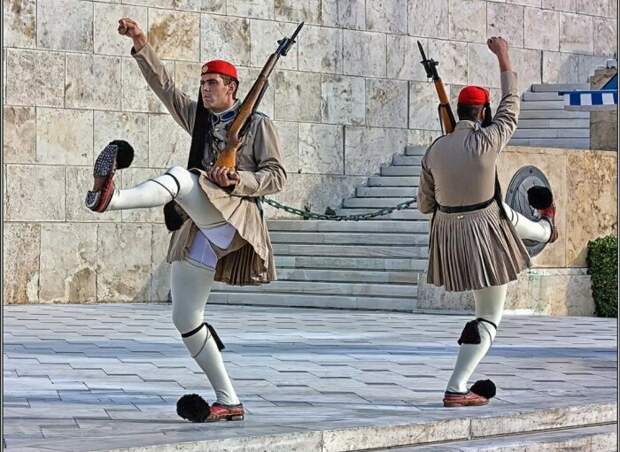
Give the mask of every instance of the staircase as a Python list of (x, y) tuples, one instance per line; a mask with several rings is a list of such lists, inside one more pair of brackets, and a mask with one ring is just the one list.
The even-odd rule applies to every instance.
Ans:
[[(268, 225), (274, 249), (278, 280), (260, 287), (233, 287), (217, 284), (209, 300), (217, 303), (309, 307), (411, 311), (415, 309), (418, 277), (426, 270), (429, 218), (418, 212), (414, 204), (408, 208), (375, 219), (360, 221), (269, 220)], [(384, 207), (392, 207), (416, 195), (421, 167), (420, 163), (427, 147), (406, 147), (404, 154), (394, 155), (391, 165), (382, 167), (379, 175), (369, 177), (366, 186), (357, 187), (355, 196), (345, 200), (337, 213), (342, 215), (368, 213)]]
[(557, 93), (563, 91), (590, 89), (588, 84), (533, 84), (528, 92), (523, 93), (518, 127), (509, 144), (516, 146), (532, 146), (541, 147), (590, 149), (590, 113), (564, 110), (564, 98)]

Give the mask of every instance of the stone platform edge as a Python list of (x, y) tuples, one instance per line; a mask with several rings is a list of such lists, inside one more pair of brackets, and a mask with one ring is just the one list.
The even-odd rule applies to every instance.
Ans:
[[(408, 446), (448, 444), (455, 441), (488, 439), (494, 437), (558, 431), (587, 427), (613, 424), (617, 422), (617, 403), (605, 401), (579, 405), (540, 409), (533, 406), (526, 406), (514, 411), (501, 415), (496, 414), (446, 419), (438, 418), (432, 421), (423, 423), (398, 423), (341, 428), (337, 428), (338, 421), (334, 423), (334, 429), (311, 431), (300, 422), (298, 431), (276, 434), (184, 442), (112, 449), (108, 452), (156, 452), (202, 451), (225, 452), (257, 451), (284, 452), (299, 451), (342, 452)], [(465, 413), (467, 409), (458, 409)]]

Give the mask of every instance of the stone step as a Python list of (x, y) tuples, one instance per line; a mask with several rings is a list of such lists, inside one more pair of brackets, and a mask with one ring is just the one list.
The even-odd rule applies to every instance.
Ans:
[(534, 110), (550, 110), (548, 109), (555, 110), (564, 110), (564, 100), (560, 97), (558, 101), (548, 101), (526, 102), (522, 102), (520, 107), (521, 111)]
[(372, 270), (391, 271), (400, 271), (404, 272), (413, 271), (425, 271), (427, 266), (427, 259), (397, 258), (343, 257), (315, 256), (289, 256), (275, 255), (276, 268), (281, 269), (288, 268), (303, 269), (357, 270), (368, 271)]
[(417, 196), (417, 188), (401, 187), (356, 187), (356, 197), (395, 197), (402, 198), (402, 200), (410, 199)]
[[(404, 209), (399, 211), (395, 211), (389, 214), (374, 218), (379, 219), (404, 220), (430, 220), (430, 215), (426, 215), (421, 213), (417, 210), (413, 209)], [(345, 208), (336, 210), (338, 215), (359, 215), (374, 212), (379, 209)], [(367, 221), (375, 221), (371, 219)]]
[(326, 245), (320, 244), (316, 245), (306, 244), (281, 244), (275, 243), (273, 246), (274, 254), (281, 256), (320, 256), (343, 257), (369, 257), (392, 258), (426, 258), (428, 254), (427, 246), (408, 246), (396, 245), (392, 246), (386, 245), (367, 245), (363, 246), (355, 245)]
[(369, 233), (375, 232), (388, 233), (428, 233), (429, 227), (428, 222), (420, 221), (416, 221), (408, 222), (384, 220), (366, 221), (334, 221), (312, 220), (269, 220), (267, 221), (269, 231), (285, 231), (308, 232), (346, 232)]
[[(385, 197), (362, 197), (358, 198), (352, 198), (344, 200), (343, 205), (344, 208), (386, 208), (393, 207), (408, 200), (403, 198)], [(416, 202), (407, 207), (409, 209), (416, 209)]]
[(589, 119), (571, 118), (564, 119), (523, 119), (518, 122), (518, 128), (523, 129), (540, 128), (538, 129), (561, 128), (571, 129), (580, 128), (589, 129), (590, 123)]
[(422, 155), (407, 155), (397, 154), (393, 156), (392, 163), (394, 165), (402, 166), (403, 165), (420, 165), (423, 157)]
[(568, 138), (564, 139), (560, 138), (518, 138), (510, 140), (509, 145), (518, 146), (546, 147), (553, 148), (580, 149), (589, 149), (590, 145), (590, 141), (589, 138)]
[(368, 186), (373, 187), (377, 186), (394, 187), (417, 187), (419, 183), (419, 177), (415, 176), (408, 177), (404, 176), (399, 177), (397, 176), (372, 176), (368, 178)]
[[(339, 309), (362, 310), (375, 310), (407, 312), (411, 312), (415, 310), (417, 290), (416, 286), (412, 286), (412, 296), (405, 298), (397, 298), (350, 296), (292, 294), (288, 293), (267, 293), (257, 292), (253, 293), (213, 290), (209, 298), (209, 303), (230, 304), (246, 304), (268, 306)], [(280, 450), (293, 450), (288, 448), (291, 444), (285, 443)], [(302, 447), (294, 450), (306, 450)], [(262, 448), (257, 450), (272, 450)], [(243, 448), (238, 450), (247, 450)]]
[(574, 111), (564, 110), (547, 110), (542, 109), (538, 110), (529, 110), (521, 111), (519, 117), (520, 120), (527, 119), (589, 119), (590, 117), (589, 112)]
[(482, 451), (488, 452), (555, 451), (578, 451), (617, 452), (617, 424), (599, 426), (572, 428), (564, 430), (495, 437), (493, 438), (415, 446), (409, 446), (386, 449), (375, 449), (376, 452), (444, 452)]
[(368, 244), (379, 245), (406, 245), (417, 246), (428, 245), (428, 234), (424, 233), (413, 234), (411, 233), (383, 233), (379, 232), (367, 233), (341, 232), (324, 232), (319, 234), (312, 232), (287, 232), (275, 231), (270, 233), (270, 237), (273, 244), (323, 244), (346, 245), (364, 245)]
[(584, 128), (570, 129), (572, 128), (558, 129), (549, 128), (547, 129), (532, 129), (526, 128), (524, 129), (518, 128), (514, 134), (513, 138), (582, 138), (590, 138), (590, 131), (588, 128)]
[(415, 146), (409, 145), (405, 147), (405, 155), (410, 156), (424, 156), (428, 147), (429, 146)]
[(333, 282), (368, 283), (386, 284), (388, 283), (399, 284), (417, 284), (422, 271), (409, 272), (399, 271), (381, 271), (349, 270), (316, 269), (281, 268), (277, 271), (278, 280), (285, 281), (300, 281)]
[[(262, 286), (257, 287), (253, 286), (240, 286), (234, 287), (233, 291), (237, 293), (269, 293), (313, 295), (340, 296), (348, 296), (410, 298), (415, 298), (417, 291), (417, 286), (409, 284), (380, 284), (336, 282), (294, 281), (290, 281), (278, 280)], [(215, 290), (225, 290), (226, 285), (219, 283), (214, 285)]]
[(536, 92), (552, 92), (578, 90), (586, 90), (590, 89), (587, 83), (581, 84), (533, 84), (531, 87), (531, 91)]
[(551, 91), (536, 92), (528, 91), (523, 93), (522, 98), (522, 102), (548, 101), (556, 101), (564, 98), (557, 93), (559, 92)]
[(380, 172), (381, 176), (419, 176), (421, 173), (421, 166), (417, 165), (409, 165), (407, 166), (387, 166), (381, 167)]

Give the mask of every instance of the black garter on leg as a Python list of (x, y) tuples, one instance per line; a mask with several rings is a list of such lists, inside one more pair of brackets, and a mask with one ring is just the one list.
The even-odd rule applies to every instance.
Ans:
[(206, 421), (210, 413), (210, 406), (199, 394), (186, 394), (177, 401), (177, 408), (176, 406), (177, 413), (181, 418), (186, 419), (192, 422), (201, 423)]
[(164, 213), (164, 217), (166, 228), (171, 232), (175, 231), (181, 228), (182, 225), (185, 220), (181, 214), (179, 213), (177, 205), (175, 201), (171, 201), (165, 204), (163, 209)]
[(474, 321), (467, 322), (462, 332), (460, 337), (457, 342), (459, 345), (464, 344), (481, 344), (481, 339), (478, 328), (478, 320), (472, 320)]
[(206, 326), (210, 334), (213, 338), (219, 351), (221, 351), (226, 348), (216, 332), (213, 326), (205, 322), (193, 330), (187, 333), (183, 333), (180, 335), (184, 338), (190, 337), (195, 334), (202, 329), (203, 326)]
[(218, 348), (219, 352), (225, 349), (225, 347), (215, 330), (210, 324), (206, 323), (205, 323)]
[(466, 324), (462, 332), (460, 337), (457, 342), (459, 345), (464, 344), (481, 344), (481, 339), (479, 329), (479, 322), (484, 322), (488, 323), (494, 327), (497, 331), (497, 326), (492, 322), (488, 320), (482, 318), (478, 318), (471, 321)]

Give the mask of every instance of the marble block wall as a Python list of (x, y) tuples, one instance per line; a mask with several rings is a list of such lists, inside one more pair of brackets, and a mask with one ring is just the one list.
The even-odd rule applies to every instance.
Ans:
[[(501, 34), (509, 39), (522, 91), (533, 83), (585, 81), (597, 64), (614, 54), (617, 28), (615, 1), (547, 0), (384, 0), (380, 2), (347, 0), (3, 0), (2, 90), (4, 131), (3, 154), (3, 200), (6, 283), (4, 295), (7, 303), (142, 301), (162, 300), (166, 293), (166, 265), (161, 263), (167, 242), (160, 209), (95, 215), (83, 208), (83, 200), (97, 152), (111, 139), (125, 138), (136, 147), (134, 165), (117, 179), (121, 186), (129, 186), (174, 164), (185, 164), (190, 140), (150, 91), (130, 54), (130, 39), (117, 35), (117, 19), (127, 16), (139, 21), (178, 87), (195, 97), (201, 61), (225, 57), (238, 65), (242, 82), (239, 94), (244, 95), (281, 36), (291, 33), (300, 20), (306, 24), (290, 54), (281, 60), (260, 108), (274, 119), (283, 144), (284, 161), (290, 176), (287, 189), (277, 199), (322, 211), (328, 206), (335, 207), (360, 183), (407, 144), (428, 144), (438, 133), (435, 93), (420, 64), (416, 40), (420, 40), (430, 56), (442, 62), (439, 68), (452, 99), (465, 83), (487, 84), (498, 99), (499, 71), (484, 42), (489, 35)], [(269, 209), (269, 216), (281, 215)]]
[[(591, 145), (592, 149), (612, 150), (618, 151), (618, 112), (617, 107), (613, 110), (607, 111), (593, 111), (590, 115), (590, 131)], [(604, 68), (596, 70), (594, 74), (590, 79), (590, 83), (591, 89), (600, 89), (612, 78), (618, 73), (617, 67), (615, 68)]]

